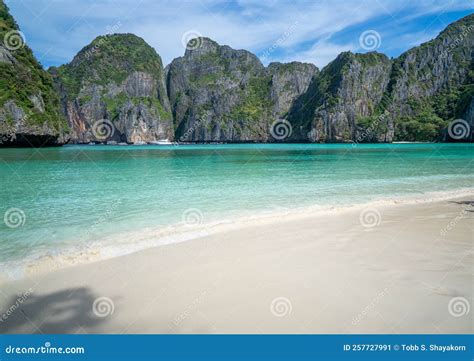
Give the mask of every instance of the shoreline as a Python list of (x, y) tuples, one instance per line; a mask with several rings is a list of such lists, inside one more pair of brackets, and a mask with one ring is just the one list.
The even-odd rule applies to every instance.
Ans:
[(215, 142), (211, 141), (201, 142), (190, 142), (170, 141), (170, 143), (163, 144), (153, 143), (92, 143), (67, 143), (59, 146), (67, 147), (70, 146), (142, 146), (157, 146), (161, 147), (166, 146), (199, 145), (349, 145), (353, 146), (368, 145), (383, 145), (398, 144), (396, 145), (405, 144), (409, 145), (412, 144), (459, 144), (464, 145), (469, 144), (473, 144), (473, 142), (467, 141), (464, 142), (460, 141), (453, 142), (441, 141), (405, 141), (383, 142), (359, 142), (355, 141), (339, 142), (264, 142), (255, 141), (229, 142)]
[[(359, 142), (355, 141), (347, 142), (256, 142), (249, 141), (247, 142), (171, 142), (168, 144), (146, 143), (118, 143), (114, 144), (100, 143), (68, 143), (60, 144), (54, 143), (42, 145), (39, 149), (67, 148), (74, 147), (104, 146), (107, 147), (135, 147), (152, 146), (157, 149), (162, 148), (169, 149), (170, 147), (175, 148), (186, 146), (199, 146), (234, 145), (319, 145), (323, 146), (334, 145), (346, 145), (356, 147), (367, 145), (426, 145), (430, 144), (451, 145), (463, 145), (474, 144), (470, 141), (435, 141), (431, 142), (427, 141), (407, 141), (385, 142)], [(5, 143), (0, 143), (0, 149), (37, 149), (30, 144), (21, 145)]]
[[(474, 200), (472, 196), (458, 197), (437, 201), (403, 204), (393, 201), (391, 205), (379, 206), (370, 216), (362, 217), (360, 211), (363, 207), (314, 215), (293, 216), (242, 225), (186, 242), (151, 248), (102, 261), (79, 265), (45, 273), (38, 272), (21, 280), (4, 283), (2, 287), (4, 297), (0, 302), (0, 309), (7, 310), (24, 294), (28, 294), (6, 320), (0, 323), (0, 331), (7, 333), (15, 332), (72, 333), (78, 332), (101, 333), (443, 333), (472, 333), (472, 313), (457, 317), (449, 307), (453, 299), (472, 300), (473, 292), (472, 212)], [(98, 300), (106, 302), (110, 313), (100, 318), (93, 306)]]
[[(204, 237), (213, 235), (217, 233), (228, 232), (247, 226), (270, 224), (283, 217), (295, 220), (302, 218), (317, 217), (334, 214), (343, 214), (351, 211), (396, 205), (426, 204), (466, 197), (474, 197), (474, 188), (464, 188), (458, 190), (431, 192), (408, 196), (393, 196), (361, 203), (342, 205), (316, 205), (297, 208), (256, 213), (248, 216), (239, 216), (232, 219), (225, 218), (206, 223), (194, 225), (177, 224), (155, 229), (147, 229), (139, 232), (132, 231), (122, 235), (119, 246), (117, 243), (116, 235), (106, 236), (93, 244), (65, 247), (54, 252), (40, 255), (30, 255), (20, 261), (8, 261), (0, 263), (5, 270), (4, 276), (0, 277), (0, 284), (7, 282), (20, 280), (33, 274), (42, 274), (74, 266), (103, 261), (124, 256), (149, 249), (198, 240)], [(130, 239), (123, 243), (122, 239)]]

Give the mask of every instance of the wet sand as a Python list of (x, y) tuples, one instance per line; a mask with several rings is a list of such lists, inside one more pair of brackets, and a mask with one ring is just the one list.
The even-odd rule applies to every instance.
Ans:
[(433, 333), (473, 333), (473, 324), (474, 238), (474, 196), (415, 204), (390, 204), (334, 211), (316, 215), (302, 214), (239, 224), (191, 241), (147, 249), (132, 254), (48, 272), (38, 272), (21, 280), (5, 283), (0, 286), (1, 333)]

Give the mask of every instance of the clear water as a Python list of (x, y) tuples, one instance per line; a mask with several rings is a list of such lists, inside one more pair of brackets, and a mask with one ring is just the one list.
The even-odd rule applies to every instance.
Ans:
[(106, 238), (115, 239), (121, 244), (134, 241), (130, 234), (147, 229), (160, 229), (171, 225), (184, 226), (183, 220), (190, 222), (199, 221), (204, 223), (279, 210), (315, 206), (354, 204), (373, 200), (422, 194), (426, 192), (447, 191), (473, 187), (474, 175), (473, 159), (474, 145), (460, 144), (327, 145), (205, 145), (171, 146), (67, 146), (59, 148), (33, 149), (0, 149), (0, 217), (6, 215), (13, 207), (24, 212), (24, 224), (14, 229), (0, 221), (0, 262), (23, 259), (31, 254), (44, 255), (72, 246), (86, 245)]

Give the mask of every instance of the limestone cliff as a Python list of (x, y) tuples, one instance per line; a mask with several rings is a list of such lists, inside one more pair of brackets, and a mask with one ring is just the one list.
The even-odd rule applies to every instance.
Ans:
[[(361, 54), (344, 52), (320, 71), (314, 65), (296, 62), (286, 63), (272, 63), (266, 68), (255, 55), (245, 50), (236, 50), (207, 38), (198, 38), (190, 40), (183, 56), (175, 59), (164, 70), (159, 54), (142, 39), (132, 34), (119, 34), (100, 36), (78, 53), (70, 63), (45, 72), (24, 43), (17, 26), (4, 3), (0, 0), (0, 57), (0, 132), (2, 145), (54, 145), (69, 141), (75, 143), (102, 142), (151, 143), (166, 139), (184, 142), (357, 142), (428, 141), (474, 141), (474, 15), (469, 15), (450, 25), (434, 39), (410, 50), (394, 59), (376, 52)], [(12, 44), (4, 43), (12, 35)]]
[[(389, 142), (393, 140), (404, 141), (472, 141), (474, 123), (472, 110), (473, 89), (473, 73), (474, 15), (470, 15), (450, 25), (436, 38), (406, 52), (392, 61), (382, 54), (374, 53), (361, 54), (343, 53), (321, 71), (313, 80), (307, 91), (294, 104), (290, 112), (290, 118), (294, 131), (291, 138), (295, 141), (336, 142)], [(450, 136), (451, 128), (460, 123), (457, 118), (461, 118), (467, 136), (454, 139)]]
[(42, 67), (34, 57), (15, 21), (9, 13), (8, 9), (2, 0), (0, 0), (0, 146), (32, 146), (39, 147), (49, 145), (61, 145), (66, 139), (67, 125), (59, 110), (59, 98), (53, 88), (51, 76)]
[(173, 60), (168, 69), (168, 92), (175, 121), (176, 140), (206, 142), (213, 141), (234, 142), (257, 141), (274, 141), (270, 131), (272, 124), (280, 118), (285, 117), (294, 99), (305, 91), (317, 69), (314, 65), (297, 63), (283, 64), (275, 63), (265, 68), (256, 56), (246, 50), (236, 50), (226, 46), (222, 46), (207, 38), (197, 38), (189, 45), (184, 56)]
[(111, 142), (142, 143), (168, 139), (172, 140), (174, 135), (171, 114), (165, 84), (164, 71), (160, 56), (143, 39), (131, 34), (113, 34), (99, 37), (79, 52), (70, 64), (49, 70), (54, 77), (57, 90), (61, 94), (62, 108), (71, 128), (71, 141), (80, 143), (95, 142)]
[[(374, 113), (381, 99), (389, 81), (391, 62), (385, 55), (377, 53), (357, 54), (346, 52), (340, 55), (323, 69), (318, 76), (314, 78), (306, 93), (301, 96), (294, 104), (290, 117), (293, 127), (301, 130), (293, 134), (293, 139), (298, 141), (331, 142), (346, 142), (357, 138), (364, 127), (364, 119)], [(391, 141), (393, 134), (393, 125), (384, 120), (377, 128), (383, 128), (383, 132), (373, 133), (362, 141)]]

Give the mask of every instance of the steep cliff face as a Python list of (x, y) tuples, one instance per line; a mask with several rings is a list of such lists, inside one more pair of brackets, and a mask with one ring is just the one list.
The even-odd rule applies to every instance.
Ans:
[(227, 46), (222, 46), (207, 38), (198, 38), (189, 45), (184, 56), (173, 60), (168, 69), (168, 91), (175, 121), (177, 139), (183, 141), (218, 141), (233, 142), (256, 141), (273, 141), (270, 130), (272, 124), (280, 117), (285, 116), (295, 98), (306, 90), (312, 77), (318, 69), (314, 65), (297, 63), (285, 64), (272, 64), (266, 69), (256, 56), (245, 50), (235, 50)]
[(265, 141), (267, 137), (267, 128), (270, 115), (270, 100), (269, 95), (270, 79), (266, 74), (263, 66), (256, 56), (244, 50), (234, 50), (227, 46), (221, 46), (207, 38), (200, 38), (187, 48), (184, 56), (173, 60), (169, 67), (168, 78), (168, 91), (176, 125), (176, 138), (185, 141), (247, 141), (254, 140)]
[[(346, 52), (341, 54), (332, 62), (325, 67), (313, 80), (306, 93), (297, 100), (290, 112), (290, 118), (293, 128), (297, 130), (293, 136), (293, 140), (320, 142), (340, 142), (349, 141), (359, 138), (372, 121), (369, 117), (373, 115), (383, 95), (389, 81), (391, 62), (385, 55), (376, 53), (356, 54)], [(360, 141), (391, 141), (393, 134), (393, 125), (389, 123), (387, 119), (381, 119), (371, 133), (364, 136)]]
[(270, 63), (266, 71), (272, 76), (271, 93), (271, 98), (273, 106), (272, 113), (275, 120), (270, 127), (270, 133), (274, 141), (300, 141), (307, 142), (307, 137), (301, 135), (308, 132), (301, 126), (292, 126), (288, 120), (291, 116), (291, 112), (297, 100), (308, 91), (311, 83), (318, 75), (319, 69), (312, 64), (295, 62), (289, 63)]
[(112, 141), (132, 143), (152, 142), (164, 139), (173, 139), (173, 124), (165, 84), (164, 72), (160, 56), (143, 39), (131, 34), (113, 34), (99, 37), (79, 52), (70, 64), (49, 69), (55, 80), (55, 85), (61, 96), (62, 108), (71, 128), (71, 141), (80, 143), (95, 142), (108, 142)]
[[(376, 53), (354, 54), (347, 52), (341, 54), (315, 77), (305, 93), (295, 101), (289, 115), (294, 131), (291, 139), (298, 141), (306, 139), (317, 142), (389, 142), (393, 140), (416, 141), (428, 141), (444, 140), (470, 141), (473, 137), (472, 101), (473, 97), (473, 73), (474, 15), (470, 15), (450, 25), (435, 39), (410, 50), (391, 62), (385, 55)], [(465, 137), (452, 139), (450, 129), (458, 117), (464, 121), (462, 127), (467, 128)]]
[(51, 77), (41, 66), (34, 57), (30, 48), (25, 44), (24, 39), (16, 23), (9, 13), (8, 9), (2, 0), (0, 0), (0, 146), (33, 146), (58, 145), (63, 143), (66, 139), (67, 125), (59, 110), (59, 98), (53, 88)]
[(456, 117), (463, 116), (467, 117), (466, 121), (473, 123), (472, 114), (467, 111), (473, 95), (472, 91), (474, 39), (474, 15), (470, 15), (450, 25), (436, 38), (406, 52), (394, 61), (393, 69), (390, 82), (381, 106), (389, 112), (396, 126), (395, 135), (395, 140), (438, 140), (443, 132)]
[(0, 0), (0, 75), (0, 144), (5, 145), (45, 145), (60, 144), (68, 140), (78, 143), (103, 142), (151, 143), (164, 139), (195, 142), (358, 142), (425, 141), (474, 141), (474, 15), (468, 16), (450, 25), (435, 39), (410, 50), (393, 60), (380, 53), (355, 54), (345, 51), (320, 72), (314, 65), (295, 62), (285, 64), (273, 63), (266, 67), (250, 52), (222, 46), (208, 38), (198, 38), (190, 41), (183, 57), (175, 59), (164, 69), (159, 55), (143, 39), (131, 34), (119, 34), (100, 36), (78, 53), (71, 63), (44, 71), (20, 36), (17, 26), (4, 3)]
[(273, 114), (279, 118), (286, 118), (296, 98), (307, 91), (311, 81), (318, 73), (318, 68), (312, 64), (306, 63), (293, 62), (289, 63), (270, 63), (267, 70), (271, 77), (271, 83), (270, 96), (273, 106)]

